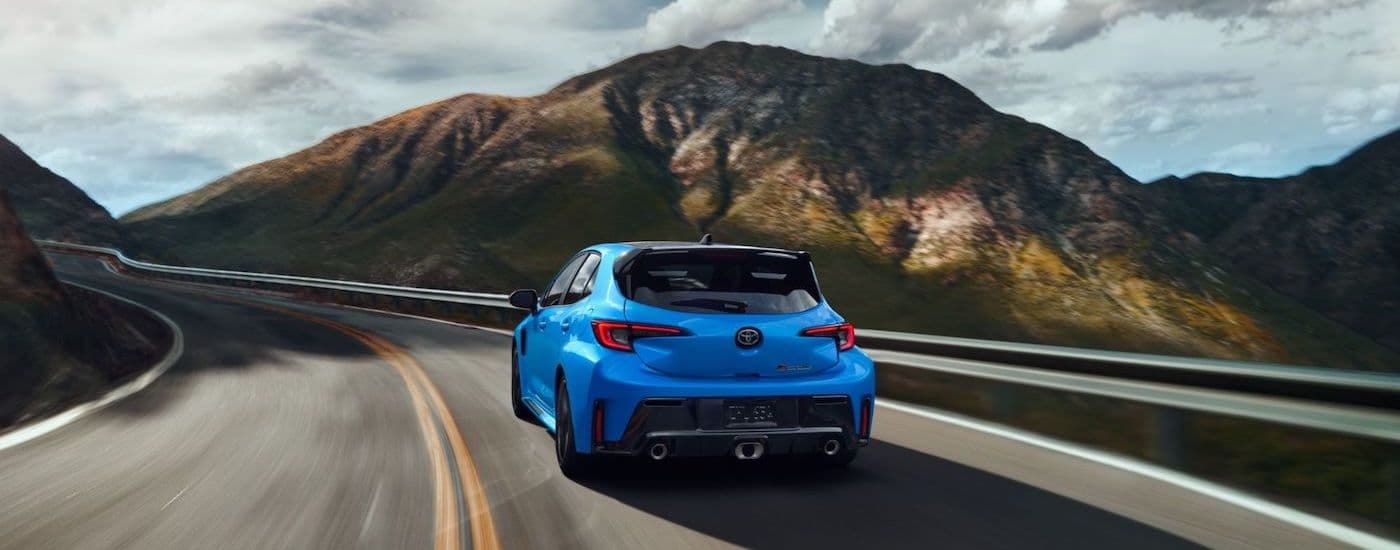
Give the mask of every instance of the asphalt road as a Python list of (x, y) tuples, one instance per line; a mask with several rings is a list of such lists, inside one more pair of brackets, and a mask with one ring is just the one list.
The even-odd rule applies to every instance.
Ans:
[[(504, 548), (755, 547), (1157, 548), (1191, 546), (1192, 541), (1221, 546), (1307, 542), (1304, 534), (1165, 485), (976, 432), (887, 409), (878, 410), (875, 440), (848, 471), (816, 472), (781, 463), (752, 465), (727, 462), (620, 463), (599, 479), (578, 483), (558, 474), (548, 433), (512, 417), (508, 401), (509, 339), (496, 333), (384, 314), (116, 276), (88, 258), (57, 256), (60, 276), (133, 299), (171, 317), (185, 332), (185, 354), (169, 372), (143, 391), (51, 434), (0, 452), (0, 548), (442, 548), (443, 498), (454, 498), (462, 512), (449, 520), (491, 525), (493, 538)], [(451, 473), (476, 480), (485, 497), (473, 507), (468, 479), (443, 481), (439, 456), (453, 456), (449, 438), (435, 438), (451, 420), (473, 464)], [(420, 403), (437, 390), (447, 413), (425, 417)], [(428, 381), (407, 384), (401, 359), (420, 366)], [(380, 339), (408, 356), (396, 359), (365, 337)], [(481, 543), (463, 527), (460, 543)], [(360, 336), (335, 329), (335, 324), (352, 327)]]

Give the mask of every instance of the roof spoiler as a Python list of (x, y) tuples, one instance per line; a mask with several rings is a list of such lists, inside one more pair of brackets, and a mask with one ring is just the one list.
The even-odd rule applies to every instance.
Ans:
[[(641, 247), (632, 249), (622, 253), (615, 261), (613, 269), (615, 275), (620, 275), (627, 272), (638, 257), (657, 249), (654, 247)], [(743, 247), (743, 249), (751, 250), (755, 252), (771, 252), (795, 255), (809, 262), (811, 261), (811, 256), (809, 252), (804, 250), (767, 250), (760, 248)], [(707, 234), (702, 239), (700, 244), (708, 246), (712, 244), (712, 240), (705, 242), (711, 235)]]

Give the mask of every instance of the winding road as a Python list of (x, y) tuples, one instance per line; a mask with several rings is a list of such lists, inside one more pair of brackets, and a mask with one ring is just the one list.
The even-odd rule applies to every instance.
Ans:
[(116, 276), (91, 257), (53, 255), (60, 277), (128, 298), (169, 316), (185, 334), (185, 354), (147, 389), (39, 438), (0, 451), (0, 548), (590, 548), (829, 547), (1128, 548), (1326, 544), (1311, 533), (1159, 481), (904, 410), (881, 407), (876, 420), (876, 439), (848, 471), (811, 471), (780, 463), (750, 465), (730, 462), (621, 463), (594, 480), (576, 482), (559, 475), (546, 430), (513, 418), (508, 401), (509, 337), (487, 330), (361, 310), (300, 302), (277, 296)]

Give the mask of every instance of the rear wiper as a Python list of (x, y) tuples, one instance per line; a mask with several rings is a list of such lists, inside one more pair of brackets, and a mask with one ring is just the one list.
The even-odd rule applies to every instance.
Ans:
[(698, 298), (694, 299), (681, 300), (670, 302), (670, 305), (676, 306), (702, 308), (734, 313), (742, 313), (746, 312), (748, 304), (746, 302), (708, 298)]

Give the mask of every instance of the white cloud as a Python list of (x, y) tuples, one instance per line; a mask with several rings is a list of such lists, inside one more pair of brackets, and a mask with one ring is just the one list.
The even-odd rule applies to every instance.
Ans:
[(1208, 159), (1204, 166), (1197, 168), (1211, 171), (1231, 173), (1248, 173), (1258, 169), (1259, 165), (1266, 162), (1272, 157), (1280, 152), (1278, 147), (1272, 143), (1257, 141), (1248, 141), (1232, 145), (1209, 154)]
[(246, 0), (234, 3), (205, 0), (28, 0), (7, 2), (0, 23), (0, 65), (6, 72), (0, 91), (0, 130), (46, 164), (78, 183), (118, 214), (143, 202), (185, 191), (244, 164), (291, 153), (334, 131), (464, 92), (534, 95), (567, 78), (643, 50), (680, 43), (698, 46), (720, 38), (769, 43), (874, 63), (901, 62), (949, 74), (999, 109), (1048, 125), (1086, 143), (1137, 178), (1196, 171), (1220, 162), (1216, 155), (1248, 141), (1272, 145), (1269, 153), (1236, 165), (1254, 175), (1275, 175), (1327, 161), (1400, 121), (1400, 33), (1387, 32), (1378, 22), (1400, 20), (1400, 0), (936, 0), (761, 0), (746, 2), (683, 0)]
[(939, 2), (910, 2), (899, 0), (832, 0), (825, 10), (825, 28), (813, 45), (824, 53), (887, 60), (945, 61), (966, 54), (981, 54), (1002, 57), (1035, 50), (1065, 50), (1105, 34), (1124, 21), (1136, 17), (1167, 18), (1177, 16), (1223, 22), (1229, 30), (1246, 21), (1264, 21), (1277, 24), (1275, 32), (1287, 26), (1310, 22), (1318, 17), (1368, 4), (1372, 0), (1239, 0), (1210, 2), (1197, 0), (951, 0)]
[(1254, 141), (1250, 141), (1237, 144), (1216, 153), (1213, 156), (1218, 159), (1225, 161), (1229, 161), (1245, 159), (1254, 159), (1266, 157), (1274, 151), (1274, 147), (1270, 144)]
[[(1226, 71), (1209, 72), (1189, 70), (1172, 72), (1131, 73), (1075, 81), (1052, 77), (1049, 73), (1022, 73), (1018, 67), (1010, 76), (986, 78), (976, 73), (970, 84), (976, 91), (982, 86), (992, 89), (992, 98), (1014, 98), (1014, 103), (1000, 105), (1088, 143), (1103, 153), (1128, 143), (1150, 141), (1162, 144), (1178, 143), (1190, 139), (1218, 117), (1256, 110), (1253, 102), (1260, 90), (1253, 77)], [(1154, 166), (1160, 159), (1149, 159)]]
[(651, 0), (517, 0), (507, 3), (412, 0), (249, 0), (244, 2), (103, 0), (37, 0), (6, 4), (0, 23), (0, 64), (7, 76), (0, 88), (0, 131), (117, 213), (200, 185), (241, 165), (290, 153), (334, 132), (425, 103), (467, 92), (533, 95), (574, 74), (634, 52)]
[(1400, 110), (1400, 81), (1365, 89), (1356, 88), (1340, 91), (1330, 98), (1322, 114), (1322, 120), (1329, 133), (1337, 134), (1351, 131), (1365, 125), (1381, 125), (1390, 124), (1396, 120), (1397, 110)]
[(645, 49), (657, 49), (675, 45), (702, 46), (719, 39), (734, 38), (736, 33), (775, 15), (790, 14), (803, 10), (802, 0), (739, 0), (716, 2), (709, 0), (676, 0), (670, 4), (653, 12), (647, 17), (642, 42)]

